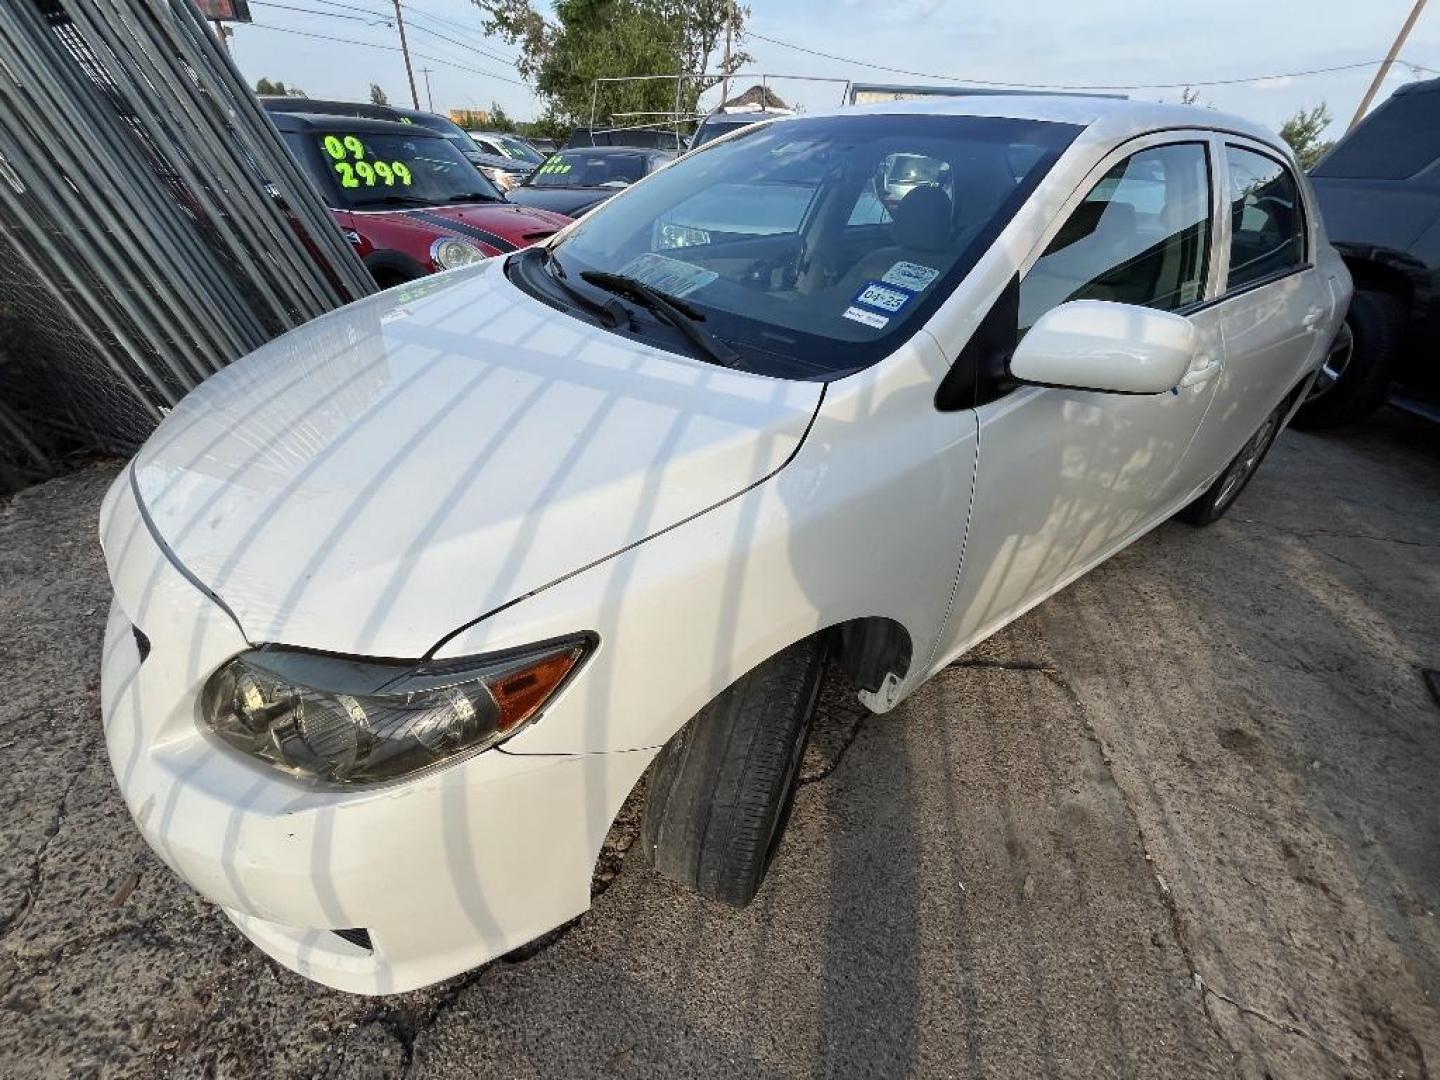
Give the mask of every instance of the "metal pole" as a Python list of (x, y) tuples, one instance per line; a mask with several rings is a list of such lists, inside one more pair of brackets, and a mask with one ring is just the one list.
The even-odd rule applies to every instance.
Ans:
[(430, 76), (433, 69), (426, 68), (421, 70), (425, 78), (425, 83), (427, 91), (427, 107), (430, 112), (434, 113), (433, 98), (433, 94), (431, 88)]
[(418, 110), (419, 104), (417, 87), (406, 37), (400, 0), (394, 0), (394, 6), (398, 35), (412, 97), (412, 107)]
[(1355, 127), (1364, 117), (1377, 93), (1414, 26), (1427, 0), (1417, 0), (1394, 41), (1386, 57), (1371, 83), (1347, 129), (1347, 133)]
[(732, 32), (734, 13), (733, 0), (727, 0), (724, 52), (723, 54), (722, 71), (723, 75), (722, 84), (721, 108), (729, 101), (729, 73), (731, 64)]

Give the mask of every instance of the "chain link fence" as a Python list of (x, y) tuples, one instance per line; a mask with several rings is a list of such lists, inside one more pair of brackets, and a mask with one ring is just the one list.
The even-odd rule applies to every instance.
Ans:
[(135, 449), (171, 405), (209, 374), (281, 333), (375, 289), (372, 279), (336, 228), (323, 202), (189, 0), (3, 0), (0, 4), (0, 490), (50, 473), (62, 455), (78, 450), (124, 453)]

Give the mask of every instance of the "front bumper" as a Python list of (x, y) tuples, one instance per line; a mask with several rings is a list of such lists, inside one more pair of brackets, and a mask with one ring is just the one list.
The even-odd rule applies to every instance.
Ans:
[[(228, 615), (179, 573), (151, 538), (126, 489), (107, 499), (101, 530), (116, 596), (107, 627), (102, 674), (102, 710), (108, 752), (121, 793), (149, 845), (173, 871), (224, 910), (253, 943), (290, 969), (336, 989), (373, 994), (405, 991), (460, 973), (527, 942), (588, 909), (592, 866), (614, 813), (652, 756), (652, 752), (532, 756), (490, 751), (403, 783), (357, 792), (322, 791), (302, 785), (211, 740), (196, 724), (198, 693), (212, 671), (249, 645)], [(365, 929), (373, 946), (367, 949), (333, 933)], [(136, 628), (149, 640), (143, 659)]]

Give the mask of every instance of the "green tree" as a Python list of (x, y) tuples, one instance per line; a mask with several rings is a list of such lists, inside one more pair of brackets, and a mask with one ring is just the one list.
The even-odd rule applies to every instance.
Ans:
[[(473, 0), (485, 15), (485, 29), (519, 47), (518, 69), (545, 102), (548, 120), (563, 127), (589, 123), (593, 80), (603, 77), (710, 73), (707, 78), (681, 80), (678, 104), (683, 115), (694, 114), (700, 94), (718, 82), (716, 54), (723, 41), (728, 18), (734, 42), (728, 72), (736, 71), (751, 59), (737, 47), (750, 10), (729, 0), (555, 0), (551, 22), (531, 0)], [(663, 121), (678, 105), (674, 81), (655, 79), (641, 82), (602, 84), (596, 104), (597, 122), (621, 125)]]
[(1332, 119), (1326, 103), (1322, 103), (1310, 109), (1301, 109), (1281, 126), (1279, 134), (1290, 145), (1302, 167), (1308, 172), (1333, 145), (1333, 141), (1325, 140), (1323, 136)]
[(382, 88), (376, 83), (370, 83), (370, 100), (371, 104), (379, 106), (385, 106), (389, 104), (387, 96)]
[(498, 102), (492, 102), (489, 112), (489, 130), (500, 133), (512, 133), (517, 131), (517, 124), (511, 119)]
[(256, 95), (269, 96), (279, 96), (306, 97), (305, 92), (298, 87), (287, 87), (283, 81), (277, 80), (273, 81), (265, 77), (261, 77), (256, 84), (255, 89)]

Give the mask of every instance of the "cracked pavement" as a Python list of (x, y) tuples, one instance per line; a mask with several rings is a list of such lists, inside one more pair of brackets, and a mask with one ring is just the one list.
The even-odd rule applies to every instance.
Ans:
[(1228, 518), (1206, 531), (1169, 523), (951, 666), (889, 716), (864, 714), (838, 677), (828, 681), (788, 835), (756, 904), (738, 913), (683, 894), (625, 855), (641, 802), (633, 797), (600, 863), (592, 912), (520, 953), (425, 992), (370, 1000), (324, 990), (272, 964), (149, 855), (115, 793), (100, 738), (97, 666), (108, 591), (94, 537), (95, 512), (114, 465), (96, 465), (0, 504), (0, 759), (7, 768), (0, 828), (0, 1076), (270, 1077), (881, 1076), (1426, 1077), (1440, 1059), (1440, 799), (1440, 712), (1420, 674), (1440, 663), (1440, 441), (1433, 427), (1386, 414), (1331, 436), (1286, 433)]

